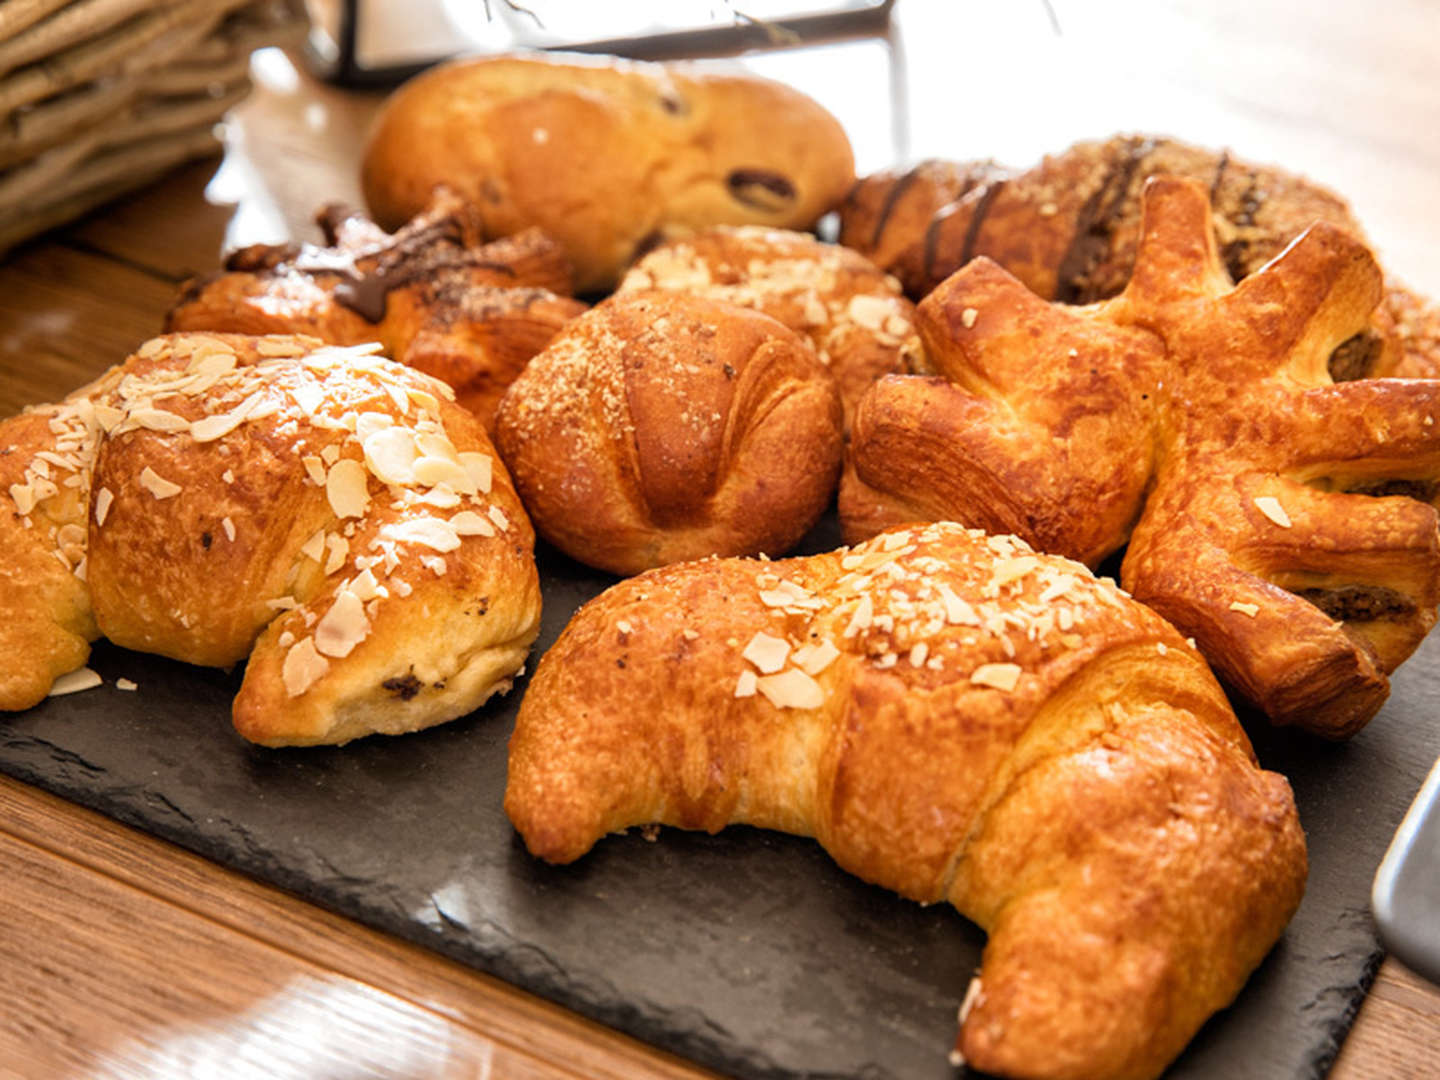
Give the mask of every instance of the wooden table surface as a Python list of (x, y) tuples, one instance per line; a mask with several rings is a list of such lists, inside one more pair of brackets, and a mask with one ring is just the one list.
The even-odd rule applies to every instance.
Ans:
[[(0, 1078), (120, 1076), (699, 1077), (709, 1074), (454, 963), (352, 923), (25, 785), (0, 779)], [(1349, 196), (1388, 270), (1425, 292), (1440, 296), (1440, 78), (1436, 63), (1440, 8), (1421, 0), (1335, 12), (1265, 1), (989, 5), (903, 0), (891, 37), (760, 57), (756, 69), (790, 80), (831, 106), (850, 128), (862, 171), (921, 156), (986, 157), (1021, 165), (1074, 140), (1122, 130), (1164, 131), (1309, 173)], [(381, 99), (318, 85), (280, 53), (270, 50), (256, 59), (257, 90), (229, 124), (227, 159), (192, 166), (0, 261), (0, 417), (61, 395), (115, 362), (156, 331), (179, 281), (214, 268), (221, 250), (241, 243), (315, 237), (309, 214), (324, 200), (359, 201), (356, 165), (366, 123)], [(1342, 1080), (1440, 1075), (1440, 992), (1387, 959), (1331, 1075)]]

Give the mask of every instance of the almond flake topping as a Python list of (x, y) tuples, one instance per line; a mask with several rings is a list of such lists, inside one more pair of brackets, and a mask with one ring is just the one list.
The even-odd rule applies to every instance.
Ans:
[(943, 583), (938, 587), (945, 610), (946, 621), (952, 625), (981, 626), (981, 619), (972, 606), (962, 598), (955, 594), (949, 585)]
[(30, 514), (37, 502), (31, 485), (17, 483), (10, 485), (9, 492), (19, 512), (22, 516)]
[(231, 518), (228, 515), (222, 518), (221, 524), (227, 538), (230, 542), (234, 542), (236, 535), (236, 528)]
[(300, 696), (328, 672), (329, 663), (316, 649), (313, 638), (305, 637), (289, 648), (282, 666), (282, 679), (290, 697)]
[(104, 681), (99, 674), (90, 668), (82, 666), (57, 678), (52, 685), (47, 696), (54, 697), (84, 691), (101, 685)]
[(1008, 693), (1014, 690), (1022, 671), (1019, 665), (1012, 663), (990, 663), (981, 665), (973, 671), (970, 677), (971, 683), (997, 689)]
[(967, 329), (973, 328), (978, 317), (978, 310), (972, 307), (968, 307), (962, 310), (961, 319), (962, 325)]
[(1238, 601), (1233, 601), (1229, 606), (1229, 610), (1239, 612), (1253, 618), (1257, 616), (1260, 609), (1257, 604)]
[(867, 592), (861, 598), (842, 636), (848, 639), (868, 629), (873, 621), (873, 600)]
[(151, 467), (147, 466), (142, 472), (139, 478), (140, 485), (150, 492), (157, 499), (163, 499), (171, 497), (181, 492), (181, 486), (165, 479), (155, 472)]
[(489, 537), (495, 536), (496, 532), (490, 521), (473, 511), (466, 510), (456, 514), (448, 521), (458, 535), (465, 536), (479, 535)]
[(785, 640), (773, 637), (759, 630), (751, 639), (742, 653), (742, 657), (750, 662), (763, 673), (770, 674), (778, 672), (783, 668), (791, 649)]
[(509, 522), (507, 517), (499, 506), (491, 505), (487, 510), (487, 514), (499, 530), (504, 531), (508, 528)]
[(325, 532), (323, 528), (316, 531), (300, 548), (300, 553), (315, 562), (320, 562), (325, 549)]
[(928, 654), (928, 644), (923, 641), (915, 644), (911, 649), (909, 655), (909, 662), (912, 667), (918, 668), (925, 664)]
[(839, 650), (828, 640), (823, 640), (818, 643), (804, 645), (797, 649), (791, 657), (791, 661), (811, 676), (816, 676), (829, 667), (831, 663), (841, 655)]
[(474, 451), (463, 451), (458, 454), (459, 461), (469, 474), (479, 492), (486, 495), (491, 491), (493, 480), (493, 459), (486, 453)]
[(745, 669), (739, 674), (734, 692), (735, 698), (744, 698), (756, 696), (758, 680), (755, 672), (749, 669)]
[(97, 493), (95, 503), (95, 518), (97, 526), (103, 526), (114, 498), (113, 493), (107, 488), (101, 487)]
[(302, 463), (311, 481), (318, 486), (326, 486), (326, 470), (321, 458), (317, 455), (308, 455), (302, 458)]
[(779, 673), (761, 676), (756, 681), (757, 690), (778, 708), (814, 709), (824, 704), (825, 694), (823, 687), (805, 672), (795, 668), (791, 668)]
[(397, 542), (421, 545), (442, 553), (452, 551), (460, 547), (461, 541), (456, 529), (447, 521), (431, 517), (421, 517), (387, 525), (381, 529), (381, 537)]
[(416, 480), (414, 468), (418, 455), (413, 431), (400, 427), (388, 427), (373, 432), (361, 439), (366, 465), (382, 483), (403, 486), (413, 484)]
[(138, 690), (138, 684), (133, 680), (123, 677), (116, 678), (115, 686), (117, 690), (132, 692)]
[(184, 431), (190, 428), (190, 421), (174, 413), (154, 408), (137, 408), (130, 412), (129, 419), (140, 426), (149, 430), (164, 432)]
[(353, 459), (343, 459), (330, 468), (326, 478), (326, 494), (333, 512), (338, 518), (363, 517), (369, 501), (367, 477), (364, 466)]
[(342, 567), (348, 557), (349, 549), (349, 542), (343, 537), (333, 532), (325, 536), (325, 545), (327, 556), (322, 572), (327, 576), (335, 572)]
[(1260, 496), (1253, 500), (1255, 506), (1272, 522), (1282, 528), (1290, 528), (1292, 524), (1290, 517), (1278, 500), (1272, 496)]
[(245, 420), (238, 410), (201, 418), (190, 425), (190, 433), (193, 440), (198, 443), (210, 442), (229, 434)]
[(321, 617), (314, 630), (314, 646), (319, 653), (336, 658), (345, 658), (369, 634), (371, 626), (365, 614), (361, 599), (350, 588), (340, 590), (325, 615)]

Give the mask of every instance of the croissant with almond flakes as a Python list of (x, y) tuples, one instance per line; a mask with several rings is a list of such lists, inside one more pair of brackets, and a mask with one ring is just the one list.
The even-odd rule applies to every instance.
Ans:
[(855, 549), (776, 562), (724, 559), (669, 566), (620, 583), (581, 609), (538, 665), (511, 738), (505, 808), (532, 854), (558, 864), (578, 859), (609, 832), (654, 822), (714, 832), (739, 822), (815, 837), (845, 870), (925, 904), (945, 900), (990, 932), (981, 968), (966, 994), (956, 1046), (959, 1062), (1005, 1077), (1134, 1080), (1158, 1076), (1212, 1013), (1228, 1004), (1279, 936), (1299, 902), (1306, 873), (1304, 841), (1287, 781), (1257, 767), (1245, 735), (1201, 657), (1160, 617), (1067, 559), (1035, 554), (1021, 542), (943, 523), (892, 530)]
[(327, 206), (317, 216), (327, 247), (254, 245), (231, 254), (223, 272), (187, 284), (166, 318), (166, 331), (215, 331), (254, 334), (299, 333), (342, 347), (380, 341), (386, 355), (450, 384), (459, 402), (490, 426), (497, 401), (531, 357), (542, 349), (563, 325), (587, 307), (571, 297), (571, 270), (559, 245), (535, 229), (486, 244), (478, 215), (450, 192), (440, 188), (425, 209), (392, 236), (355, 211), (339, 205)]
[[(1363, 240), (1364, 234), (1345, 201), (1321, 185), (1278, 168), (1247, 163), (1229, 153), (1192, 146), (1171, 138), (1134, 135), (1079, 143), (1025, 171), (1003, 169), (990, 162), (923, 162), (907, 172), (879, 172), (855, 184), (841, 209), (841, 241), (901, 278), (909, 295), (918, 300), (956, 270), (978, 257), (992, 259), (1043, 298), (1078, 304), (1109, 298), (1125, 288), (1139, 243), (1141, 192), (1148, 177), (1165, 174), (1184, 176), (1206, 185), (1222, 263), (1235, 282), (1260, 269), (1310, 226), (1323, 221)], [(1336, 381), (1365, 376), (1435, 377), (1440, 374), (1440, 307), (1393, 281), (1367, 325), (1333, 351), (1329, 366)]]
[(529, 521), (478, 420), (453, 402), (446, 385), (362, 348), (334, 349), (312, 338), (185, 334), (158, 338), (63, 403), (31, 410), (0, 425), (0, 545), (8, 552), (0, 583), (0, 709), (23, 710), (43, 699), (57, 677), (84, 664), (90, 640), (102, 635), (121, 646), (197, 664), (226, 667), (249, 658), (234, 709), (234, 724), (245, 738), (268, 745), (338, 744), (367, 734), (413, 731), (463, 715), (511, 685), (539, 628), (540, 596)]
[(899, 522), (938, 518), (1021, 535), (1038, 547), (1094, 563), (1129, 543), (1120, 574), (1124, 586), (1191, 636), (1225, 680), (1272, 719), (1334, 738), (1348, 737), (1370, 720), (1389, 694), (1388, 677), (1433, 627), (1440, 595), (1440, 531), (1434, 502), (1440, 471), (1440, 381), (1413, 379), (1332, 380), (1329, 361), (1336, 347), (1362, 330), (1382, 291), (1380, 272), (1364, 245), (1336, 227), (1317, 224), (1270, 264), (1233, 287), (1219, 259), (1206, 188), (1191, 180), (1158, 176), (1146, 186), (1142, 235), (1132, 278), (1119, 297), (1083, 308), (1047, 303), (989, 259), (978, 259), (953, 275), (917, 307), (917, 325), (938, 377), (882, 379), (860, 402), (840, 497), (841, 522), (852, 540)]

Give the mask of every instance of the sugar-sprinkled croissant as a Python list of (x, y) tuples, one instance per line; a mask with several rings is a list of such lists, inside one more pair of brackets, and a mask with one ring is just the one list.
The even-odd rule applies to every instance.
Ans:
[(914, 370), (919, 360), (913, 325), (913, 305), (901, 295), (896, 281), (850, 249), (820, 242), (810, 235), (755, 226), (711, 228), (686, 238), (662, 244), (636, 263), (621, 281), (618, 294), (656, 289), (696, 294), (762, 311), (806, 338), (835, 377), (844, 405), (847, 432), (858, 399), (880, 375)]
[(897, 522), (938, 517), (1024, 536), (1039, 547), (1094, 563), (1129, 542), (1121, 583), (1192, 636), (1225, 679), (1273, 719), (1332, 737), (1348, 737), (1367, 722), (1388, 695), (1388, 675), (1413, 651), (1434, 623), (1440, 594), (1440, 533), (1432, 501), (1440, 469), (1440, 381), (1397, 379), (1332, 382), (1326, 359), (1362, 327), (1381, 294), (1380, 272), (1364, 245), (1336, 227), (1318, 224), (1268, 266), (1232, 287), (1216, 249), (1206, 189), (1194, 180), (1154, 177), (1146, 187), (1143, 234), (1129, 286), (1113, 300), (1080, 309), (1046, 302), (988, 259), (977, 259), (948, 279), (917, 308), (919, 332), (940, 377), (884, 379), (861, 401), (840, 501), (847, 537), (860, 537)]
[(379, 341), (388, 356), (440, 379), (453, 387), (458, 401), (489, 426), (498, 399), (531, 357), (587, 305), (570, 298), (571, 270), (559, 245), (535, 229), (486, 244), (476, 211), (442, 188), (423, 211), (391, 236), (352, 209), (337, 205), (324, 207), (316, 217), (325, 233), (327, 247), (254, 245), (231, 254), (222, 273), (188, 283), (166, 319), (168, 331), (216, 331), (252, 334), (301, 333), (344, 347)]
[(655, 566), (715, 554), (782, 554), (794, 546), (824, 512), (835, 490), (842, 458), (841, 403), (833, 378), (806, 342), (779, 322), (753, 309), (674, 291), (650, 291), (611, 296), (566, 328), (522, 373), (502, 400), (496, 419), (496, 442), (539, 533), (573, 558), (613, 573), (636, 573)]
[(541, 662), (521, 707), (511, 745), (505, 808), (533, 854), (555, 863), (575, 860), (610, 831), (656, 822), (712, 832), (737, 822), (814, 836), (844, 869), (920, 902), (947, 901), (990, 933), (982, 968), (966, 993), (956, 1047), (960, 1058), (984, 1072), (1017, 1077), (1142, 1078), (1158, 1076), (1210, 1014), (1228, 1004), (1282, 931), (1300, 899), (1306, 872), (1304, 841), (1286, 780), (1257, 767), (1245, 735), (1201, 657), (1160, 617), (1069, 560), (1035, 554), (1022, 542), (939, 523), (890, 531), (852, 550), (773, 562), (710, 560), (664, 568), (618, 584), (582, 609)]
[[(908, 293), (917, 300), (970, 260), (982, 256), (997, 262), (1043, 298), (1082, 304), (1116, 295), (1126, 285), (1139, 241), (1141, 192), (1148, 177), (1165, 174), (1189, 177), (1207, 186), (1223, 265), (1236, 282), (1260, 269), (1309, 226), (1324, 221), (1363, 239), (1364, 234), (1345, 201), (1321, 185), (1278, 168), (1247, 163), (1228, 153), (1192, 146), (1171, 138), (1135, 135), (1079, 143), (1025, 171), (1007, 171), (990, 162), (924, 162), (909, 171), (877, 173), (856, 183), (841, 210), (841, 241), (900, 277)], [(1369, 375), (1440, 376), (1440, 307), (1392, 281), (1368, 325), (1334, 351), (1330, 363), (1336, 381)]]
[(445, 384), (378, 356), (368, 347), (339, 349), (309, 338), (187, 334), (158, 338), (63, 403), (31, 410), (0, 425), (0, 543), (8, 554), (0, 584), (0, 709), (26, 709), (45, 697), (56, 677), (84, 663), (90, 640), (102, 634), (121, 646), (208, 666), (249, 662), (234, 708), (235, 725), (246, 738), (271, 745), (337, 743), (371, 733), (412, 731), (462, 715), (509, 686), (538, 630), (540, 599), (530, 524), (478, 420), (454, 403)]

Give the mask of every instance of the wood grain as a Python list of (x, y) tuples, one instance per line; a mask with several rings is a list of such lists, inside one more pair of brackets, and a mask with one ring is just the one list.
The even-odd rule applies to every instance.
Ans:
[(122, 1063), (147, 1075), (197, 1075), (209, 1064), (250, 1057), (269, 1074), (329, 1076), (362, 1060), (382, 1075), (451, 1076), (589, 1077), (599, 1080), (691, 1080), (712, 1075), (435, 954), (387, 937), (9, 778), (0, 777), (0, 877), (6, 884), (0, 911), (0, 993), (9, 1004), (0, 1013), (0, 1058), (25, 1077), (92, 1074), (103, 1062)]
[[(194, 1075), (214, 1061), (243, 1062), (259, 1075), (337, 1075), (368, 1061), (367, 1075), (695, 1079), (708, 1074), (448, 960), (372, 931), (22, 784), (0, 779), (0, 1077)], [(1302, 24), (1281, 0), (1076, 4), (1056, 2), (1059, 35), (1041, 5), (902, 5), (892, 42), (854, 47), (839, 79), (812, 52), (784, 71), (843, 115), (898, 85), (912, 104), (909, 124), (856, 147), (863, 169), (930, 154), (961, 158), (994, 156), (1020, 165), (1078, 139), (1121, 130), (1161, 130), (1309, 172), (1349, 195), (1391, 269), (1423, 289), (1440, 292), (1440, 214), (1432, 202), (1440, 162), (1440, 101), (1432, 57), (1440, 10), (1420, 0), (1398, 2), (1380, 19), (1362, 8), (1310, 9)], [(317, 236), (311, 215), (326, 200), (359, 202), (356, 163), (379, 98), (318, 86), (279, 52), (266, 51), (255, 64), (256, 94), (227, 123), (225, 162), (195, 164), (45, 240), (28, 244), (0, 265), (0, 417), (59, 396), (87, 381), (157, 331), (180, 281), (214, 269), (223, 248)], [(1387, 960), (1331, 1075), (1333, 1080), (1415, 1080), (1436, 1075), (1440, 1052), (1440, 991)], [(866, 82), (876, 47), (901, 75)], [(784, 59), (759, 63), (770, 74)]]

